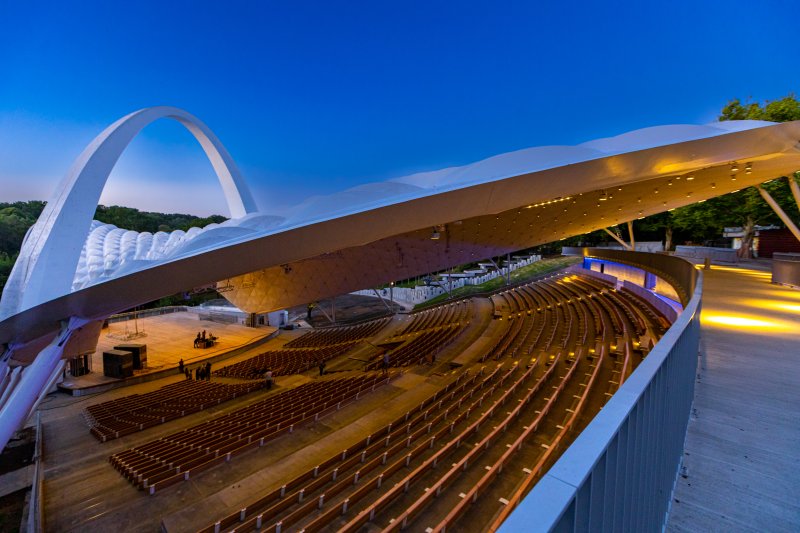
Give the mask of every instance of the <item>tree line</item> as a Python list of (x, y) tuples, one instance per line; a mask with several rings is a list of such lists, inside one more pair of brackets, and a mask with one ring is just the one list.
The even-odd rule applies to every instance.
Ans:
[[(93, 219), (134, 231), (155, 233), (159, 231), (169, 232), (180, 229), (185, 231), (192, 227), (204, 227), (209, 224), (225, 222), (226, 218), (219, 215), (213, 215), (209, 217), (199, 217), (187, 214), (167, 214), (143, 211), (127, 207), (98, 205)], [(45, 201), (21, 201), (10, 203), (0, 202), (0, 292), (2, 290), (18, 255), (24, 238), (29, 228), (35, 223), (45, 206)]]

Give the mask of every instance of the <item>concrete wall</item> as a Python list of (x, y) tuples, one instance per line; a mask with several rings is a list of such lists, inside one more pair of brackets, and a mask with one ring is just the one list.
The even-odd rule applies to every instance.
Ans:
[[(656, 275), (639, 268), (619, 263), (602, 260), (592, 259), (586, 259), (584, 262), (590, 269), (580, 269), (584, 272), (590, 272), (594, 275), (599, 274), (607, 276), (606, 280), (614, 282), (627, 282), (650, 289), (654, 292), (676, 302), (680, 302), (680, 297), (671, 283)], [(601, 273), (601, 264), (603, 272)]]
[(692, 246), (676, 246), (675, 255), (686, 258), (693, 259), (701, 259), (709, 258), (713, 261), (731, 262), (734, 263), (738, 261), (738, 257), (735, 249), (731, 248), (721, 248)]
[(603, 261), (603, 262), (591, 260), (592, 270), (599, 269), (601, 263), (603, 266), (603, 272), (608, 275), (615, 277), (620, 281), (629, 281), (629, 282), (644, 286), (645, 284), (645, 271), (639, 268), (634, 267), (617, 263)]
[[(441, 281), (441, 285), (419, 286), (413, 288), (393, 287), (392, 294), (393, 300), (414, 304), (419, 304), (454, 289), (460, 288), (469, 285), (479, 285), (496, 278), (506, 275), (507, 270), (504, 266), (501, 272), (496, 270), (485, 274), (471, 277), (454, 278), (452, 283), (446, 280)], [(513, 271), (541, 260), (541, 256), (535, 255), (511, 263), (510, 270)], [(376, 297), (372, 289), (364, 289), (351, 293), (358, 295)], [(388, 288), (378, 290), (383, 298), (388, 299), (390, 292)]]
[(773, 257), (772, 272), (772, 282), (775, 283), (793, 286), (800, 287), (800, 254), (787, 254), (775, 253)]
[[(663, 251), (663, 241), (636, 241), (636, 251), (654, 253)], [(613, 244), (609, 244), (608, 246), (604, 246), (598, 247), (602, 249), (606, 249), (625, 250), (621, 245)]]
[(625, 281), (622, 284), (625, 289), (648, 302), (667, 318), (670, 322), (674, 322), (678, 318), (678, 313), (676, 309), (663, 300), (654, 295), (652, 292), (638, 285)]

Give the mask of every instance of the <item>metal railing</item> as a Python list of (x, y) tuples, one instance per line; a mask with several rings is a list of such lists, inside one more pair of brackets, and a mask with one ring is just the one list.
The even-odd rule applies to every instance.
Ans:
[(682, 314), (638, 367), (547, 473), (521, 502), (508, 502), (517, 507), (499, 531), (658, 531), (663, 529), (680, 467), (693, 397), (698, 355), (702, 285), (702, 273), (680, 258), (662, 255), (606, 250), (584, 249), (579, 252), (585, 256), (638, 266), (674, 280), (689, 299)]
[(189, 308), (186, 306), (168, 306), (141, 310), (122, 313), (114, 315), (108, 318), (108, 323), (113, 323), (122, 322), (135, 319), (139, 319), (153, 316), (157, 316), (179, 312), (186, 312)]

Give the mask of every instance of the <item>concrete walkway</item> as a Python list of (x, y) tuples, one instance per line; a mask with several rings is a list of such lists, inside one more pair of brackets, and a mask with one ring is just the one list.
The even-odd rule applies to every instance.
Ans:
[(769, 272), (727, 267), (715, 267), (706, 272), (703, 303), (701, 348), (706, 357), (701, 361), (684, 456), (685, 473), (678, 480), (666, 530), (675, 532), (690, 531), (800, 531), (800, 291), (771, 285)]

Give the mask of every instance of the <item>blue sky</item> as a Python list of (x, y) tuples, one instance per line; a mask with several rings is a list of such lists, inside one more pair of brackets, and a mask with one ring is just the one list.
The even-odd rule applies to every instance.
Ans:
[[(228, 148), (266, 211), (363, 183), (475, 161), (495, 154), (537, 145), (576, 143), (657, 124), (710, 122), (730, 98), (776, 99), (800, 88), (800, 56), (793, 28), (800, 15), (799, 2), (559, 2), (368, 2), (95, 2), (52, 3), (0, 0), (0, 201), (46, 198), (87, 143), (114, 120), (141, 107), (166, 104), (184, 108), (206, 122)], [(212, 171), (192, 137), (178, 125), (164, 120), (151, 126), (128, 148), (113, 173), (101, 202), (161, 211), (228, 214)]]

